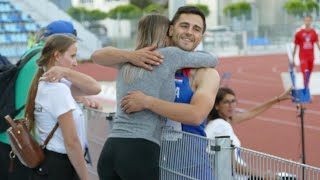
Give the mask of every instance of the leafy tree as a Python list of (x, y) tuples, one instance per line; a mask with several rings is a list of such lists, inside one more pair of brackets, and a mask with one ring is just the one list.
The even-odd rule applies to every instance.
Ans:
[(304, 3), (300, 0), (289, 0), (285, 3), (284, 7), (288, 14), (290, 14), (296, 16), (303, 16), (304, 12), (305, 12), (305, 8)]
[(68, 9), (67, 13), (72, 17), (78, 21), (82, 21), (88, 17), (84, 17), (87, 16), (87, 10), (85, 8), (81, 7), (70, 7), (72, 8)]
[(305, 8), (307, 14), (310, 14), (315, 11), (318, 15), (319, 13), (319, 4), (312, 0), (308, 0), (305, 2), (305, 6), (306, 10)]
[(318, 3), (312, 0), (308, 0), (305, 2), (301, 0), (289, 0), (285, 3), (284, 8), (287, 12), (287, 13), (291, 15), (300, 17), (306, 14), (310, 14), (313, 12), (319, 13), (319, 7)]
[(113, 9), (111, 9), (108, 13), (108, 17), (112, 19), (136, 19), (142, 16), (142, 10), (138, 7), (134, 5), (130, 4), (128, 5), (124, 5), (118, 6)]
[(148, 13), (152, 12), (156, 11), (154, 12), (160, 12), (158, 13), (163, 14), (165, 11), (165, 7), (161, 5), (153, 4), (151, 4), (149, 5), (143, 9), (143, 12)]
[(107, 13), (105, 13), (99, 10), (91, 10), (93, 11), (88, 10), (83, 7), (71, 7), (67, 12), (69, 15), (78, 21), (95, 21), (105, 19), (107, 17)]
[(140, 8), (141, 9), (143, 9), (147, 7), (148, 5), (153, 3), (152, 0), (130, 0), (130, 4), (132, 4)]
[(238, 2), (234, 3), (230, 3), (225, 6), (223, 10), (223, 11), (225, 15), (233, 18), (234, 17), (239, 17), (243, 15), (248, 16), (250, 16), (251, 12), (251, 7), (250, 3), (246, 2)]
[(93, 21), (101, 20), (105, 19), (108, 15), (108, 14), (99, 10), (91, 10), (93, 11), (89, 11), (90, 20)]
[(199, 8), (204, 14), (206, 17), (210, 14), (209, 7), (207, 5), (201, 4), (195, 4), (192, 6), (195, 6)]

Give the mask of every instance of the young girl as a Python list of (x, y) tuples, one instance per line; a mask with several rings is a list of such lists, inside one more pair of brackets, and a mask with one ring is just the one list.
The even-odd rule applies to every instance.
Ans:
[(85, 132), (84, 117), (80, 108), (74, 99), (74, 96), (93, 95), (99, 93), (101, 89), (98, 83), (92, 78), (84, 74), (72, 70), (73, 67), (77, 65), (76, 56), (77, 50), (76, 37), (69, 35), (57, 34), (47, 38), (43, 48), (41, 57), (36, 61), (39, 68), (30, 88), (26, 108), (26, 116), (29, 121), (29, 128), (35, 131), (40, 144), (44, 144), (44, 142), (56, 124), (58, 124), (58, 128), (44, 150), (45, 154), (45, 160), (42, 165), (32, 170), (31, 179), (49, 179), (70, 180), (75, 179), (88, 180), (88, 175), (84, 155), (84, 151), (87, 143)]

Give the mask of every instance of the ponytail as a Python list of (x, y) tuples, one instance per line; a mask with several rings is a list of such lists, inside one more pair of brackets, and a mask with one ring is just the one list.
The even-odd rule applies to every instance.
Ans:
[(27, 100), (25, 114), (25, 116), (29, 122), (29, 126), (28, 126), (30, 131), (33, 131), (34, 129), (35, 117), (34, 119), (35, 103), (35, 99), (37, 94), (39, 81), (40, 77), (44, 74), (44, 72), (43, 68), (39, 68), (35, 76), (32, 81), (32, 83), (29, 90)]

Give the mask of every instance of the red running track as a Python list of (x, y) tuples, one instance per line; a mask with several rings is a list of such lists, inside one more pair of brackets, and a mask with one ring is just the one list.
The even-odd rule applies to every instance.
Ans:
[[(300, 120), (297, 115), (296, 105), (290, 101), (286, 102), (282, 102), (274, 106), (270, 109), (253, 119), (234, 126), (235, 131), (241, 141), (243, 147), (259, 151), (300, 162), (301, 162), (301, 131)], [(277, 55), (251, 56), (236, 57), (220, 58), (220, 63), (217, 68), (221, 76), (225, 72), (232, 73), (231, 79), (222, 83), (227, 85), (235, 90), (239, 102), (237, 108), (246, 109), (280, 94), (284, 90), (280, 74), (288, 71), (288, 62), (286, 54), (281, 54)], [(320, 96), (313, 96), (313, 102), (305, 105), (306, 109), (305, 116), (305, 135), (306, 163), (313, 166), (320, 167), (320, 113), (319, 109), (320, 105)], [(320, 67), (315, 67), (315, 71), (319, 71)]]

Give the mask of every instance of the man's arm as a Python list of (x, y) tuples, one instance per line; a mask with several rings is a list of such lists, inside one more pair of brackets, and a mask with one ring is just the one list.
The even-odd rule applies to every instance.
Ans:
[(319, 50), (320, 50), (320, 43), (317, 41), (316, 43)]
[(132, 51), (130, 51), (118, 49), (111, 47), (107, 47), (94, 51), (92, 55), (91, 56), (91, 60), (92, 60), (97, 64), (101, 65), (106, 66), (116, 67), (117, 64), (129, 62), (137, 66), (142, 67), (148, 70), (153, 70), (152, 65), (158, 65), (163, 62), (162, 61), (163, 57), (158, 53), (154, 51), (152, 51), (156, 49), (155, 45), (151, 47), (146, 47), (138, 50)]
[(297, 66), (295, 64), (295, 59), (294, 61), (297, 48), (297, 46), (295, 43), (294, 46), (292, 57), (292, 63), (293, 67)]
[(122, 100), (121, 105), (126, 112), (128, 113), (140, 111), (144, 109), (148, 109), (160, 115), (168, 118), (185, 124), (194, 125), (200, 125), (207, 116), (212, 108), (214, 104), (216, 96), (219, 86), (220, 78), (218, 72), (214, 69), (208, 68), (204, 68), (198, 70), (197, 78), (195, 80), (197, 85), (193, 96), (191, 100), (190, 104), (168, 102), (166, 101), (149, 96), (144, 95), (142, 92), (131, 92)]

